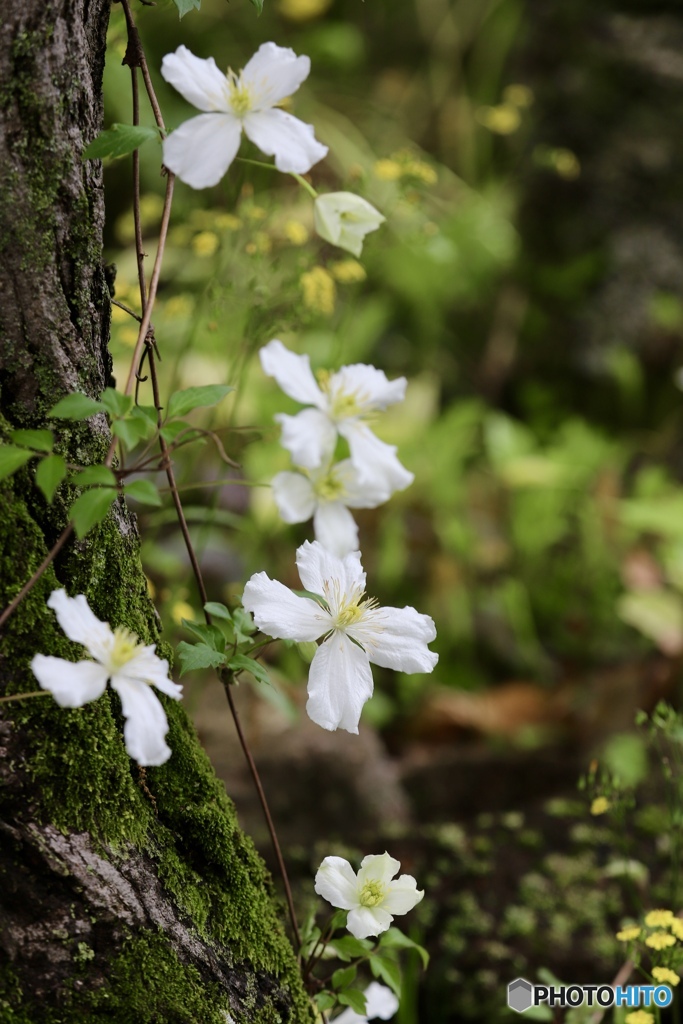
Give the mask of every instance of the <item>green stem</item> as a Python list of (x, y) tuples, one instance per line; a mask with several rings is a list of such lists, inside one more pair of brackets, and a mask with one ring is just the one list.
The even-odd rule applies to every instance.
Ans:
[[(318, 198), (318, 194), (314, 187), (300, 174), (293, 172), (289, 172), (294, 179), (309, 193), (314, 200)], [(270, 164), (260, 161), (248, 158), (238, 157), (236, 161), (272, 171), (277, 171), (278, 169), (274, 164)]]
[(42, 690), (38, 691), (34, 691), (26, 693), (22, 693), (0, 697), (0, 703), (2, 703), (36, 697), (45, 696), (51, 696), (50, 691), (46, 690)]

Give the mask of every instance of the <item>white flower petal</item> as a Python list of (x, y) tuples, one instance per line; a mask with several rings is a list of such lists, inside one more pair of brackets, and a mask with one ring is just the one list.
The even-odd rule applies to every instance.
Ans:
[(349, 910), (358, 905), (358, 894), (357, 879), (352, 867), (348, 861), (342, 858), (334, 856), (328, 856), (323, 861), (316, 875), (315, 882), (315, 892), (336, 907)]
[(405, 376), (390, 381), (383, 371), (369, 364), (353, 364), (343, 367), (331, 376), (330, 391), (340, 391), (346, 394), (355, 394), (359, 396), (359, 404), (363, 411), (385, 410), (388, 406), (404, 400), (407, 383)]
[(344, 634), (336, 630), (317, 650), (310, 667), (308, 686), (309, 699), (306, 706), (307, 713), (312, 720), (325, 729), (332, 730), (342, 728), (354, 734), (358, 732), (358, 724), (363, 705), (373, 693), (372, 675), (366, 654)]
[(303, 404), (312, 405), (322, 409), (326, 409), (326, 400), (311, 370), (309, 357), (291, 352), (281, 341), (274, 339), (260, 350), (259, 357), (264, 373), (274, 378), (279, 386), (286, 395)]
[(187, 101), (200, 110), (205, 112), (216, 111), (225, 112), (230, 109), (228, 103), (229, 95), (227, 78), (217, 67), (213, 58), (203, 59), (197, 57), (182, 44), (175, 52), (167, 55), (162, 60), (161, 71), (162, 77), (177, 90)]
[(181, 699), (183, 686), (168, 679), (169, 666), (167, 660), (160, 659), (155, 653), (155, 645), (140, 647), (136, 653), (115, 675), (112, 682), (119, 678), (128, 679), (151, 684), (174, 699)]
[(349, 627), (349, 633), (363, 645), (370, 661), (378, 666), (408, 673), (432, 671), (438, 661), (438, 655), (428, 649), (427, 644), (436, 638), (436, 630), (432, 618), (408, 606), (401, 609), (389, 607), (371, 609), (358, 624)]
[(36, 654), (31, 662), (31, 668), (41, 687), (51, 692), (58, 704), (63, 707), (79, 707), (88, 702), (99, 698), (104, 691), (108, 677), (107, 671), (102, 665), (92, 661), (72, 662), (56, 657)]
[(324, 239), (352, 253), (357, 257), (361, 255), (364, 237), (368, 233), (378, 228), (385, 219), (370, 203), (355, 194), (346, 192), (336, 192), (318, 196), (314, 203), (314, 215), (316, 232)]
[(275, 167), (282, 172), (303, 174), (327, 155), (328, 148), (316, 141), (313, 127), (301, 121), (285, 111), (278, 109), (269, 109), (247, 113), (243, 119), (244, 130), (249, 139), (266, 155), (275, 155)]
[(348, 440), (351, 453), (351, 459), (356, 467), (361, 481), (372, 481), (384, 483), (392, 492), (405, 489), (414, 481), (414, 475), (401, 464), (396, 455), (396, 447), (385, 443), (378, 439), (364, 423), (356, 420), (346, 420), (338, 423), (338, 432)]
[(360, 939), (378, 935), (388, 929), (392, 922), (392, 916), (380, 907), (369, 908), (360, 906), (350, 911), (347, 920), (347, 927), (353, 936)]
[(163, 144), (163, 162), (180, 180), (196, 189), (211, 187), (221, 179), (234, 159), (240, 145), (241, 129), (239, 120), (229, 113), (203, 114), (188, 120), (166, 138)]
[(386, 481), (381, 479), (363, 480), (359, 474), (351, 459), (347, 459), (338, 463), (334, 468), (334, 475), (344, 488), (343, 495), (341, 499), (348, 508), (361, 508), (366, 509), (375, 508), (388, 500), (392, 493)]
[(296, 551), (296, 564), (305, 590), (326, 596), (326, 591), (334, 590), (336, 581), (340, 599), (358, 589), (364, 590), (366, 578), (360, 560), (360, 551), (355, 551), (341, 558), (332, 553), (317, 541), (311, 542), (306, 541)]
[(304, 522), (311, 518), (316, 508), (317, 499), (310, 480), (301, 473), (285, 472), (280, 472), (272, 479), (271, 484), (274, 498), (281, 518), (287, 523), (297, 523)]
[(243, 69), (241, 76), (242, 83), (248, 88), (252, 103), (252, 108), (257, 110), (272, 107), (295, 92), (310, 73), (310, 58), (304, 55), (298, 57), (292, 49), (279, 46), (272, 42), (262, 44)]
[(352, 515), (341, 501), (320, 503), (316, 509), (313, 520), (315, 538), (328, 550), (340, 558), (358, 549), (358, 527)]
[(126, 719), (124, 730), (124, 739), (127, 752), (141, 766), (163, 764), (171, 755), (171, 751), (165, 741), (165, 737), (168, 731), (168, 724), (165, 711), (150, 685), (141, 682), (123, 678), (118, 675), (112, 678), (112, 686), (120, 696), (123, 714)]
[(245, 586), (243, 598), (243, 607), (252, 614), (259, 629), (270, 636), (302, 642), (316, 640), (331, 628), (331, 616), (312, 599), (299, 597), (279, 582), (271, 580), (264, 571), (252, 576)]
[(55, 612), (59, 625), (69, 639), (84, 646), (93, 657), (102, 658), (105, 652), (113, 641), (113, 634), (109, 625), (98, 619), (91, 610), (84, 595), (78, 595), (74, 598), (70, 598), (64, 589), (52, 591), (46, 605)]
[(401, 875), (396, 881), (390, 882), (384, 899), (381, 904), (382, 908), (386, 910), (393, 915), (401, 915), (410, 911), (423, 899), (424, 891), (418, 890), (416, 880), (411, 875)]
[(283, 414), (276, 414), (275, 419), (282, 427), (281, 444), (290, 452), (295, 463), (305, 469), (313, 470), (319, 467), (336, 441), (336, 428), (321, 410), (308, 408), (303, 410), (294, 416)]
[(383, 886), (387, 885), (400, 869), (400, 862), (390, 856), (386, 851), (380, 855), (368, 855), (363, 858), (358, 874), (358, 883), (361, 890), (368, 881), (377, 881)]

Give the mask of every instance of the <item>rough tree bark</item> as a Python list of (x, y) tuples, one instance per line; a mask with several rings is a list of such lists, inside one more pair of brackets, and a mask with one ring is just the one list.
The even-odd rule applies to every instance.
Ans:
[[(166, 701), (173, 757), (162, 767), (145, 771), (132, 764), (123, 747), (119, 699), (109, 691), (99, 700), (77, 711), (60, 710), (50, 698), (0, 705), (0, 1021), (70, 1023), (95, 1018), (123, 1022), (224, 1022), (229, 1012), (239, 1021), (310, 1021), (293, 954), (277, 915), (270, 880), (249, 839), (239, 831), (232, 807), (202, 751), (181, 706)], [(101, 83), (109, 0), (3, 0), (0, 19), (0, 439), (16, 427), (42, 427), (55, 400), (76, 389), (96, 397), (107, 384), (109, 303), (102, 265), (102, 180), (100, 164), (79, 157), (101, 125)], [(62, 636), (45, 604), (51, 589), (64, 585), (70, 594), (85, 593), (99, 618), (127, 626), (147, 642), (159, 642), (159, 624), (146, 592), (135, 520), (120, 502), (85, 542), (70, 542), (7, 624), (0, 651), (0, 693), (36, 689), (27, 663), (37, 650), (77, 660), (81, 652)], [(49, 507), (34, 486), (30, 465), (0, 486), (0, 607), (4, 607), (38, 566), (64, 526), (71, 494), (64, 486)], [(59, 432), (59, 450), (82, 464), (101, 461), (110, 441), (106, 421), (98, 417)]]

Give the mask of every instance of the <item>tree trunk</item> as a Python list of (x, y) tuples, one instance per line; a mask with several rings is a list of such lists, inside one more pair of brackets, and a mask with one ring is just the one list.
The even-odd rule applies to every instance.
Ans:
[[(109, 690), (99, 700), (75, 710), (61, 710), (49, 696), (0, 706), (0, 1021), (64, 1023), (101, 1018), (118, 1022), (222, 1022), (230, 1012), (239, 1021), (310, 1021), (310, 1013), (293, 954), (277, 915), (270, 880), (249, 839), (239, 831), (233, 809), (204, 754), (181, 705), (162, 697), (170, 724), (171, 759), (164, 766), (143, 771), (129, 759), (123, 743), (119, 698)], [(109, 0), (4, 0), (0, 19), (0, 437), (7, 441), (12, 428), (45, 426), (48, 409), (64, 394), (79, 389), (95, 398), (108, 383), (109, 300), (102, 265), (102, 173), (98, 161), (81, 162), (81, 152), (101, 126), (101, 85)], [(84, 593), (99, 618), (128, 627), (167, 656), (141, 567), (136, 522), (121, 500), (84, 542), (70, 541), (8, 622), (0, 651), (0, 692), (36, 690), (28, 662), (37, 651), (77, 660), (82, 653), (63, 636), (45, 602), (53, 588), (65, 587), (70, 595)], [(0, 607), (5, 607), (40, 563), (66, 524), (73, 491), (64, 484), (49, 507), (34, 485), (31, 464), (0, 485)], [(110, 442), (106, 421), (100, 416), (58, 429), (58, 450), (80, 464), (101, 462)]]

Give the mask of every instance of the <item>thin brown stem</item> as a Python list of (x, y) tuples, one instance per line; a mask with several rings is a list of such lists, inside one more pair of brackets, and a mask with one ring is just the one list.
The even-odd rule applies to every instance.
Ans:
[(39, 691), (34, 691), (25, 693), (21, 693), (0, 697), (0, 703), (22, 700), (25, 699), (50, 695), (50, 691), (46, 690), (41, 690)]
[(123, 310), (127, 313), (138, 322), (141, 322), (141, 318), (134, 310), (130, 309), (127, 305), (112, 297), (110, 300), (112, 304)]
[(53, 561), (56, 556), (63, 547), (73, 532), (73, 524), (69, 523), (48, 553), (42, 563), (12, 601), (4, 610), (0, 616), (0, 630), (24, 598), (30, 591)]

